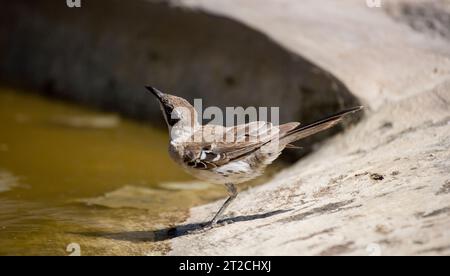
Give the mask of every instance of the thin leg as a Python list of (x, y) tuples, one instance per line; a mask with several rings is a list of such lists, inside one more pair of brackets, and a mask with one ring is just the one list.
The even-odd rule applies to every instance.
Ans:
[(217, 224), (217, 222), (219, 218), (226, 209), (237, 196), (238, 194), (237, 190), (234, 184), (228, 183), (224, 185), (226, 186), (229, 195), (228, 199), (227, 199), (219, 210), (215, 215), (211, 221), (205, 226), (207, 227), (212, 227)]

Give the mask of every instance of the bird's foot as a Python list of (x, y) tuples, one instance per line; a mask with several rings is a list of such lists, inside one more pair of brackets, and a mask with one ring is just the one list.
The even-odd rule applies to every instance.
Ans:
[(220, 225), (217, 224), (217, 222), (211, 221), (202, 225), (202, 229), (206, 231), (207, 230), (213, 229), (214, 228)]

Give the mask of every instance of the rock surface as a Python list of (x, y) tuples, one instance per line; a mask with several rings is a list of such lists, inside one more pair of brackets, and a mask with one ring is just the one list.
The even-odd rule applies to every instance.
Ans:
[[(269, 1), (253, 0), (242, 1), (218, 0), (182, 0), (181, 4), (238, 20), (267, 35), (284, 47), (315, 62), (339, 78), (366, 107), (365, 117), (360, 123), (326, 142), (313, 153), (279, 174), (267, 184), (241, 193), (229, 210), (228, 215), (234, 222), (202, 233), (188, 234), (182, 233), (172, 240), (172, 255), (242, 255), (398, 255), (402, 254), (423, 255), (450, 255), (450, 43), (446, 35), (439, 35), (431, 28), (412, 28), (407, 16), (401, 15), (419, 5), (421, 9), (429, 10), (431, 6), (415, 1), (382, 1), (382, 8), (368, 8), (363, 0), (334, 1), (292, 0)], [(208, 220), (223, 202), (219, 201), (208, 205), (194, 208), (184, 227)], [(449, 17), (444, 8), (439, 8), (444, 24)], [(434, 5), (448, 7), (448, 1), (435, 1)]]

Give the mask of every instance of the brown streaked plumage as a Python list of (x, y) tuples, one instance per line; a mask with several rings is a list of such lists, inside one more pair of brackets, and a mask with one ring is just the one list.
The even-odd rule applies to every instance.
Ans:
[(268, 122), (261, 121), (229, 127), (225, 127), (218, 125), (202, 125), (198, 122), (197, 113), (192, 105), (185, 100), (179, 97), (163, 93), (152, 87), (145, 87), (157, 97), (170, 133), (169, 153), (172, 159), (197, 178), (210, 182), (225, 185), (229, 193), (229, 197), (207, 226), (214, 226), (221, 215), (238, 194), (235, 185), (251, 180), (262, 174), (265, 168), (279, 156), (284, 148), (294, 147), (291, 143), (327, 129), (339, 123), (345, 115), (361, 110), (361, 106), (351, 108), (302, 127), (298, 121), (275, 126)]

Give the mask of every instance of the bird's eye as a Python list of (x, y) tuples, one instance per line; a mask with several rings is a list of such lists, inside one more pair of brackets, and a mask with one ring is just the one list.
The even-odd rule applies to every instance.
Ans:
[(173, 107), (168, 105), (167, 105), (165, 106), (164, 107), (164, 111), (165, 111), (167, 116), (169, 117), (167, 118), (170, 118), (173, 110)]

